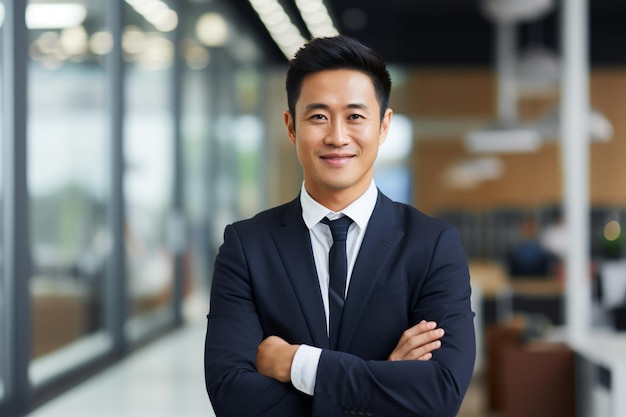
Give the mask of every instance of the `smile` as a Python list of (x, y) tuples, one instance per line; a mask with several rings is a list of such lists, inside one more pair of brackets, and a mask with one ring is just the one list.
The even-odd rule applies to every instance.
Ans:
[(321, 156), (321, 159), (325, 161), (328, 165), (335, 166), (341, 166), (345, 165), (349, 162), (350, 162), (354, 155), (350, 154), (328, 154), (330, 155), (325, 155)]

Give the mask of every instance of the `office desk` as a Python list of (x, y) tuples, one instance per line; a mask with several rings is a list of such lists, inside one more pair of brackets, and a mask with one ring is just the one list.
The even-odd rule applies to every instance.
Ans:
[(484, 260), (472, 260), (468, 263), (472, 286), (479, 287), (484, 298), (497, 298), (499, 294), (509, 291), (509, 280), (505, 268), (501, 265), (495, 262)]
[(517, 294), (526, 296), (545, 297), (549, 297), (562, 295), (563, 291), (563, 284), (553, 277), (543, 277), (539, 278), (529, 277), (523, 277), (521, 278), (512, 279), (510, 283), (512, 291)]
[(563, 325), (562, 307), (563, 301), (563, 283), (554, 276), (543, 277), (523, 276), (510, 277), (502, 264), (493, 261), (485, 260), (470, 260), (469, 267), (472, 287), (481, 291), (484, 307), (483, 312), (485, 325), (507, 321), (517, 313), (540, 314), (546, 317), (555, 325)]

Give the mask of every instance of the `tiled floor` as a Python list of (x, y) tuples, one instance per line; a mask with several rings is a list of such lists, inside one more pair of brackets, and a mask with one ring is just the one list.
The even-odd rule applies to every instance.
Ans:
[[(203, 353), (205, 322), (199, 321), (174, 332), (139, 350), (117, 364), (58, 397), (31, 413), (29, 417), (214, 417), (204, 386)], [(484, 417), (484, 390), (479, 376), (471, 385), (460, 413), (458, 417)]]
[(58, 397), (31, 413), (29, 417), (214, 417), (205, 389), (203, 361), (203, 353), (205, 322), (199, 322), (176, 331), (139, 350), (117, 364)]

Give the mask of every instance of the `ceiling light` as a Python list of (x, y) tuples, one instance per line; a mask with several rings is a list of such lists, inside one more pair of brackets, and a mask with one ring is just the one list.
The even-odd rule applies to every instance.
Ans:
[(306, 41), (298, 29), (291, 20), (280, 3), (276, 0), (249, 0), (249, 1), (268, 31), (274, 41), (287, 59), (291, 59), (296, 52)]
[(497, 98), (498, 114), (496, 122), (485, 128), (468, 132), (465, 136), (465, 145), (470, 152), (479, 153), (524, 153), (536, 151), (541, 147), (542, 137), (536, 130), (529, 128), (518, 122), (517, 109), (516, 52), (516, 28), (514, 24), (508, 21), (499, 21), (496, 25), (496, 67), (498, 87), (497, 92)]
[(213, 12), (203, 14), (198, 20), (196, 24), (196, 35), (203, 44), (210, 47), (219, 47), (225, 45), (229, 35), (229, 30), (228, 23), (221, 14)]
[(462, 160), (454, 164), (445, 170), (443, 179), (446, 186), (450, 188), (470, 189), (478, 186), (484, 182), (501, 178), (504, 172), (504, 164), (499, 158), (493, 157), (482, 157)]
[(58, 29), (77, 26), (83, 23), (87, 14), (86, 7), (82, 4), (65, 2), (67, 3), (33, 3), (26, 6), (26, 24), (29, 29)]
[[(601, 142), (605, 142), (611, 139), (613, 135), (613, 125), (602, 113), (595, 109), (590, 109), (588, 121), (589, 133), (590, 140)], [(539, 133), (547, 139), (557, 139), (560, 135), (560, 109), (556, 108), (548, 112), (537, 122), (533, 126)]]
[(145, 48), (147, 36), (146, 33), (142, 32), (138, 27), (134, 26), (127, 26), (122, 34), (121, 45), (123, 51), (127, 54), (138, 54)]
[(519, 55), (516, 72), (518, 88), (519, 93), (533, 94), (545, 92), (552, 92), (559, 87), (560, 75), (560, 62), (558, 56), (552, 51), (541, 45), (534, 45), (529, 47)]
[(178, 25), (178, 16), (176, 12), (170, 9), (164, 9), (150, 15), (148, 19), (154, 26), (158, 30), (162, 32), (170, 32), (174, 30)]
[(113, 48), (113, 37), (111, 33), (104, 31), (100, 31), (92, 34), (89, 41), (89, 47), (92, 52), (97, 55), (105, 55), (109, 53)]
[(178, 16), (176, 12), (170, 8), (167, 4), (160, 0), (125, 0), (132, 8), (148, 22), (154, 26), (159, 32), (169, 32), (174, 30), (178, 25)]
[(470, 152), (477, 153), (525, 153), (537, 151), (542, 146), (542, 137), (537, 130), (523, 126), (504, 126), (496, 124), (487, 128), (470, 132), (465, 137), (465, 145)]
[(296, 0), (296, 5), (306, 25), (308, 30), (313, 37), (321, 37), (334, 36), (339, 34), (325, 5), (322, 0)]
[(85, 28), (82, 26), (73, 26), (75, 27), (66, 28), (61, 31), (60, 42), (64, 50), (71, 55), (81, 55), (88, 51), (88, 35)]

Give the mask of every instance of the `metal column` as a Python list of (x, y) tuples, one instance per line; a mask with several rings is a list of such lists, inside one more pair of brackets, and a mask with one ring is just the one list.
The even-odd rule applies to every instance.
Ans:
[(566, 323), (571, 340), (577, 340), (583, 337), (590, 327), (591, 321), (590, 256), (588, 247), (589, 237), (589, 123), (588, 118), (590, 109), (588, 80), (589, 76), (587, 4), (587, 0), (567, 0), (562, 3), (563, 74), (561, 104), (563, 173), (564, 185), (564, 213), (569, 245), (565, 261), (566, 283)]
[(26, 0), (5, 0), (4, 41), (2, 47), (4, 70), (4, 77), (2, 103), (5, 116), (3, 123), (4, 150), (2, 156), (2, 166), (5, 184), (4, 209), (4, 237), (6, 259), (3, 273), (6, 279), (9, 306), (6, 319), (9, 330), (8, 355), (8, 401), (9, 413), (25, 410), (31, 403), (32, 389), (28, 376), (28, 369), (31, 358), (31, 304), (29, 286), (30, 275), (29, 202), (27, 183), (27, 97), (28, 33), (25, 22)]

